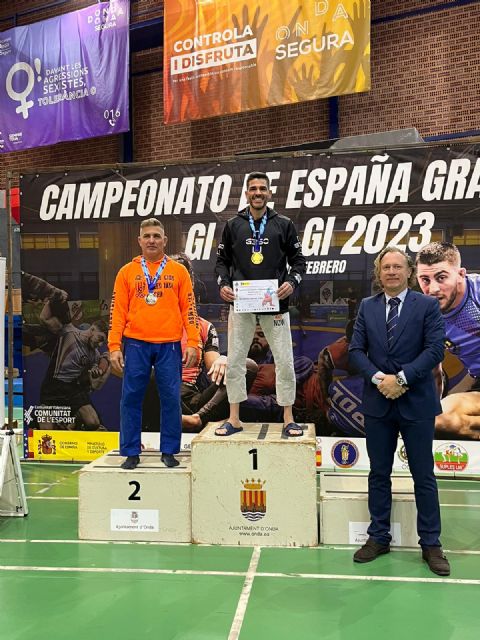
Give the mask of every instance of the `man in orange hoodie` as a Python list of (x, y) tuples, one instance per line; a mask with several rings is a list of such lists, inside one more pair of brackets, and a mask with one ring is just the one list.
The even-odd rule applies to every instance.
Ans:
[[(161, 403), (162, 427), (160, 441), (161, 460), (168, 467), (178, 466), (179, 462), (173, 455), (180, 451), (181, 431), (181, 408), (180, 393), (182, 362), (181, 340), (184, 327), (187, 334), (187, 344), (183, 360), (187, 367), (193, 366), (198, 358), (198, 347), (200, 339), (198, 319), (190, 277), (185, 267), (169, 258), (164, 252), (167, 240), (162, 223), (155, 218), (142, 221), (138, 240), (142, 253), (120, 269), (116, 277), (112, 299), (108, 341), (112, 370), (119, 375), (123, 375), (120, 428), (120, 454), (127, 457), (121, 466), (125, 469), (134, 469), (140, 463), (142, 410), (142, 403), (153, 366)], [(124, 347), (123, 354), (121, 348), (122, 339)]]

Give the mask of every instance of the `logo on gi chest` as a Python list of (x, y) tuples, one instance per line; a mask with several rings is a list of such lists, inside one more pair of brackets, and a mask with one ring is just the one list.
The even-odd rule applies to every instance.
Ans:
[(246, 242), (246, 245), (268, 245), (269, 243), (269, 239), (267, 238), (263, 238), (256, 240), (252, 238), (247, 238), (245, 242)]

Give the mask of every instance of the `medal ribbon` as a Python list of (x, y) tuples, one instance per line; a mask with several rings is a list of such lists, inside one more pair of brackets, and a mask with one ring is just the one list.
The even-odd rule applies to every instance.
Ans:
[(142, 255), (141, 262), (142, 268), (145, 276), (149, 293), (153, 293), (154, 290), (159, 278), (165, 267), (167, 262), (167, 255), (164, 256), (157, 270), (156, 274), (152, 278), (149, 273), (145, 258)]
[(256, 230), (253, 217), (249, 211), (249, 224), (253, 234), (253, 238), (255, 242), (252, 252), (260, 252), (261, 250), (260, 245), (260, 241), (262, 238), (266, 227), (268, 214), (265, 212), (261, 220), (259, 230)]

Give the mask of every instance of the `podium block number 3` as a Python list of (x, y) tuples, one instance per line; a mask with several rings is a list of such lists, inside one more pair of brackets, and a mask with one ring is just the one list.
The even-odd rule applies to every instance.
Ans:
[(137, 481), (130, 481), (128, 486), (133, 486), (134, 488), (133, 492), (131, 494), (128, 499), (129, 500), (141, 500), (141, 499), (140, 495), (138, 495), (140, 491), (140, 483)]

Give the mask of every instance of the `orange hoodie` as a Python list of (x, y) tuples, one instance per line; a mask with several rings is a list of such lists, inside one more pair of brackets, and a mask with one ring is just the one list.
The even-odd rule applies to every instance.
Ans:
[[(132, 261), (121, 268), (117, 275), (112, 296), (108, 342), (109, 352), (120, 350), (123, 336), (153, 343), (181, 341), (184, 327), (187, 334), (187, 346), (198, 348), (200, 339), (199, 324), (190, 276), (184, 266), (168, 258), (164, 269), (156, 284), (154, 292), (157, 297), (157, 303), (149, 306), (144, 300), (149, 291), (141, 264), (141, 256), (137, 256)], [(147, 264), (151, 278), (155, 275), (161, 261), (151, 262), (147, 260)]]

